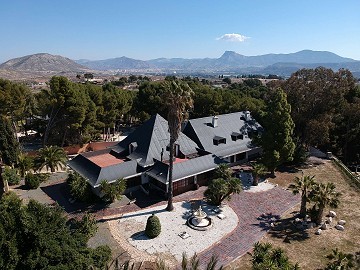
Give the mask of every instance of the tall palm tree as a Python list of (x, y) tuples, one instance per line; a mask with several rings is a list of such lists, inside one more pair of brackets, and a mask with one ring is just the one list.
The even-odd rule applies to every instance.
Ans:
[(323, 213), (326, 206), (329, 206), (333, 208), (337, 208), (340, 203), (339, 199), (341, 195), (342, 194), (336, 191), (336, 187), (334, 183), (331, 182), (326, 184), (326, 185), (322, 183), (318, 184), (315, 185), (309, 196), (310, 200), (314, 202), (315, 202), (315, 207), (316, 205), (318, 210), (317, 212), (316, 223), (319, 224), (322, 222)]
[(170, 81), (164, 81), (164, 99), (167, 106), (168, 112), (168, 122), (170, 137), (170, 150), (169, 173), (168, 200), (167, 210), (170, 211), (174, 210), (173, 203), (173, 170), (174, 148), (176, 140), (178, 139), (181, 127), (181, 124), (188, 109), (192, 108), (193, 104), (192, 96), (193, 92), (189, 86), (184, 82), (177, 80)]
[(309, 200), (309, 194), (311, 190), (311, 188), (315, 186), (316, 181), (315, 180), (315, 176), (313, 176), (307, 175), (309, 176), (295, 177), (294, 182), (293, 184), (290, 184), (289, 188), (294, 192), (292, 193), (297, 194), (301, 192), (301, 199), (300, 216), (304, 217), (306, 214), (307, 208), (306, 210), (306, 205)]
[(62, 147), (54, 146), (47, 146), (41, 149), (40, 148), (38, 157), (35, 159), (35, 163), (36, 167), (39, 171), (43, 168), (46, 167), (47, 171), (50, 168), (51, 172), (55, 172), (56, 169), (60, 168), (64, 168), (66, 165), (67, 157), (65, 152)]

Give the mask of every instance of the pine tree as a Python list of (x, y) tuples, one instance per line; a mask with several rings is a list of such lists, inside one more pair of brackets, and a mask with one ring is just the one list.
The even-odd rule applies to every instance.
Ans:
[(295, 148), (295, 144), (292, 137), (294, 128), (294, 123), (291, 117), (291, 107), (288, 103), (286, 94), (282, 89), (278, 88), (271, 97), (267, 105), (267, 112), (264, 118), (263, 124), (265, 131), (261, 139), (261, 145), (264, 151), (263, 160), (264, 164), (266, 165), (273, 175), (277, 167), (285, 162), (292, 161)]

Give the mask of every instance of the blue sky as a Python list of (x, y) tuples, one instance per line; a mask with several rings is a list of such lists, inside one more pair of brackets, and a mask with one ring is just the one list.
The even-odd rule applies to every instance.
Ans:
[(329, 0), (303, 0), (299, 1), (283, 0), (229, 0), (225, 1), (201, 0), (138, 0), (124, 1), (116, 0), (110, 1), (42, 0), (0, 0), (0, 62), (16, 57), (42, 52), (61, 55), (74, 59), (103, 59), (124, 56), (144, 60), (162, 57), (202, 58), (206, 57), (219, 58), (225, 50), (231, 50), (246, 55), (257, 55), (269, 53), (290, 53), (305, 49), (331, 51), (342, 56), (360, 60), (360, 0), (339, 1)]

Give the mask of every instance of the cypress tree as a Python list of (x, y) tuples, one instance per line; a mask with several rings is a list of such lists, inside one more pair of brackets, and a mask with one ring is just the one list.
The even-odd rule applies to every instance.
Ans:
[(275, 169), (280, 165), (286, 162), (292, 161), (295, 148), (295, 144), (292, 137), (295, 126), (290, 114), (291, 112), (291, 107), (288, 103), (286, 94), (282, 89), (278, 88), (271, 97), (267, 105), (267, 112), (264, 118), (263, 124), (265, 131), (261, 138), (261, 143), (264, 153), (263, 158), (263, 162), (274, 176)]
[(18, 157), (20, 152), (19, 149), (19, 144), (14, 135), (13, 129), (10, 120), (4, 116), (0, 116), (0, 156), (2, 159), (3, 163), (10, 166), (16, 163)]

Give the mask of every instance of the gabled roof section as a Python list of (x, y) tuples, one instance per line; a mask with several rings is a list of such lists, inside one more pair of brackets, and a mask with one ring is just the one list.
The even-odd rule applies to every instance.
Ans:
[(120, 178), (127, 178), (134, 175), (138, 173), (136, 160), (127, 160), (115, 157), (110, 153), (110, 149), (106, 149), (98, 151), (80, 154), (68, 162), (68, 165), (86, 179), (87, 179), (91, 186), (96, 187), (100, 184), (102, 180), (106, 180), (110, 182), (110, 183), (115, 181)]
[[(156, 114), (115, 146), (112, 149), (113, 152), (122, 156), (126, 156), (133, 160), (137, 160), (140, 166), (149, 166), (154, 164), (155, 160), (169, 160), (169, 152), (166, 147), (169, 145), (170, 137), (168, 130), (168, 122), (158, 114)], [(176, 143), (180, 145), (180, 152), (186, 156), (197, 152), (197, 144), (184, 134), (180, 132), (179, 137)], [(131, 154), (129, 151), (129, 144), (135, 145)]]
[[(217, 155), (220, 157), (225, 157), (234, 154), (246, 151), (254, 147), (251, 143), (251, 139), (247, 135), (251, 133), (261, 132), (262, 128), (260, 124), (255, 121), (249, 114), (245, 115), (245, 112), (237, 112), (228, 114), (218, 115), (216, 128), (213, 125), (213, 116), (194, 119), (189, 120), (183, 132), (198, 143), (199, 148), (200, 148)], [(214, 138), (226, 138), (226, 143), (214, 144)], [(239, 138), (235, 140), (231, 137), (235, 135)]]
[[(218, 167), (218, 165), (222, 163), (226, 163), (227, 162), (212, 154), (209, 154), (202, 156), (191, 159), (185, 161), (174, 163), (173, 168), (173, 181), (184, 179), (184, 178), (200, 174), (200, 173), (212, 170)], [(170, 165), (157, 161), (152, 169), (145, 173), (166, 184), (168, 180), (167, 181), (169, 166)]]

